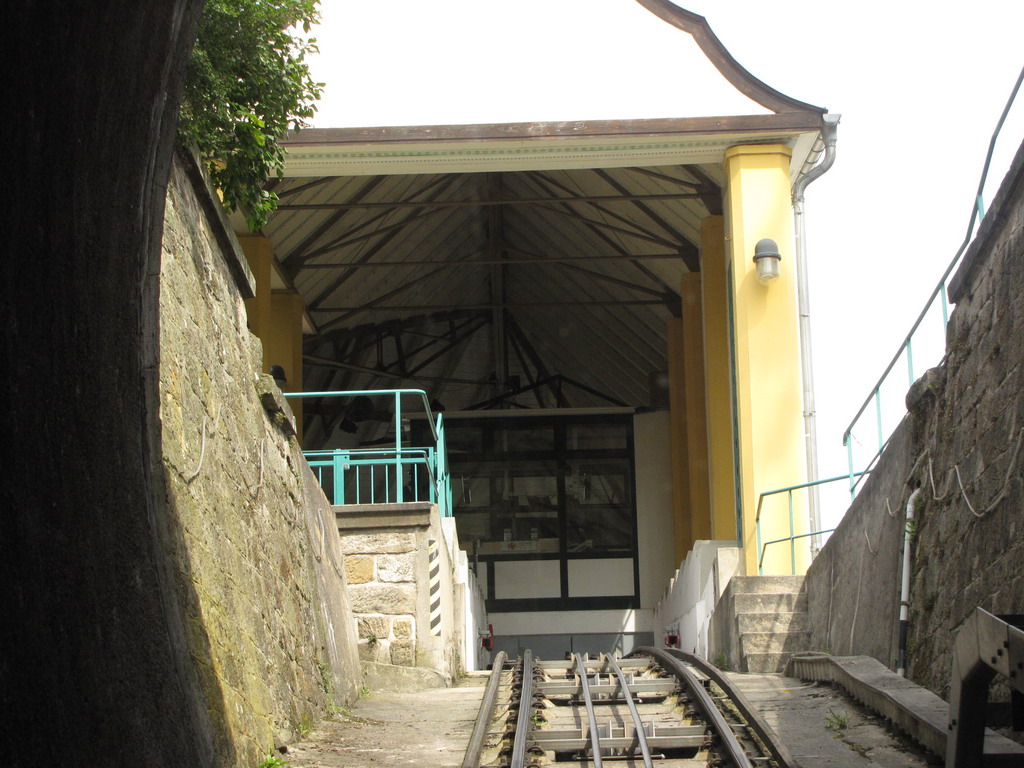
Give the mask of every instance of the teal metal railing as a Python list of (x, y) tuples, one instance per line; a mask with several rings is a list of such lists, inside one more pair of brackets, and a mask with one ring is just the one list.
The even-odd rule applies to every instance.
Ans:
[[(971, 214), (965, 238), (928, 298), (924, 307), (895, 354), (843, 434), (843, 443), (847, 452), (849, 485), (851, 497), (856, 494), (858, 482), (856, 478), (864, 474), (854, 472), (854, 431), (863, 418), (868, 415), (873, 404), (874, 417), (878, 448), (863, 466), (870, 467), (877, 461), (898, 421), (888, 426), (883, 426), (883, 406), (881, 390), (901, 359), (905, 359), (909, 386), (915, 382), (914, 341), (926, 318), (935, 313), (937, 307), (941, 309), (940, 348), (944, 347), (945, 330), (949, 319), (948, 280), (960, 263), (973, 236), (976, 223), (984, 217), (983, 195), (997, 141), (1004, 124), (1024, 80), (1024, 69), (1022, 69), (1010, 94), (990, 140), (988, 149), (977, 190), (972, 200)], [(898, 413), (899, 419), (903, 417), (905, 410), (899, 406)], [(935, 363), (942, 356), (940, 351), (939, 357), (928, 362)]]
[[(350, 391), (285, 393), (285, 398), (372, 397), (390, 397), (394, 403), (395, 445), (366, 448), (315, 450), (302, 452), (333, 505), (397, 503), (413, 501), (427, 501), (438, 504), (441, 517), (452, 516), (452, 499), (443, 414), (432, 414), (425, 391), (410, 389), (387, 390), (354, 390)], [(403, 398), (421, 402), (430, 431), (431, 444), (420, 446), (404, 445), (402, 436)]]
[[(763, 565), (767, 549), (771, 545), (789, 542), (790, 546), (791, 573), (796, 574), (796, 540), (832, 532), (834, 528), (825, 529), (801, 534), (795, 534), (794, 492), (848, 479), (848, 475), (841, 475), (835, 477), (784, 487), (761, 493), (759, 497), (755, 520), (757, 548), (759, 555), (758, 565), (759, 575), (763, 575)], [(783, 493), (787, 494), (789, 535), (762, 543), (761, 518), (763, 503), (767, 497), (774, 496)], [(867, 474), (871, 471), (853, 473), (858, 477)]]

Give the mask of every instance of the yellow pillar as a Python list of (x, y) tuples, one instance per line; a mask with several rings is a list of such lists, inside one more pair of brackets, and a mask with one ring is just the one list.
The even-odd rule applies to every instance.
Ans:
[[(279, 365), (286, 371), (287, 381), (284, 392), (302, 391), (302, 329), (304, 305), (300, 295), (290, 291), (273, 291), (274, 250), (271, 241), (263, 235), (239, 235), (239, 240), (256, 282), (255, 298), (245, 300), (248, 328), (260, 339), (263, 355), (262, 372), (268, 374), (272, 365)], [(295, 415), (301, 442), (302, 401), (292, 398), (289, 402)]]
[(239, 235), (238, 239), (255, 279), (256, 289), (254, 298), (245, 300), (245, 304), (249, 329), (261, 339), (264, 355), (263, 372), (269, 371), (269, 365), (266, 360), (267, 344), (265, 337), (270, 324), (272, 310), (271, 303), (272, 288), (273, 248), (271, 241), (263, 235)]
[(707, 428), (711, 515), (711, 537), (716, 540), (734, 540), (736, 536), (736, 494), (729, 316), (728, 265), (725, 248), (725, 225), (723, 216), (708, 216), (701, 221), (700, 246)]
[(669, 318), (667, 325), (667, 338), (669, 371), (670, 443), (672, 474), (675, 559), (677, 566), (692, 546), (692, 539), (690, 535), (690, 504), (688, 484), (688, 469), (689, 465), (687, 436), (683, 322), (681, 318)]
[[(750, 145), (729, 148), (725, 156), (728, 213), (727, 230), (732, 282), (737, 414), (744, 557), (747, 574), (756, 574), (759, 554), (756, 539), (755, 517), (759, 493), (806, 481), (803, 445), (802, 396), (795, 266), (790, 189), (790, 150), (782, 145)], [(778, 245), (782, 256), (781, 276), (765, 286), (756, 279), (752, 257), (755, 245), (762, 238), (772, 238)], [(784, 494), (766, 502), (761, 516), (761, 542), (790, 535), (790, 513)], [(765, 560), (765, 573), (790, 573), (791, 563), (789, 544), (772, 545)], [(796, 533), (807, 533), (806, 503), (803, 493), (794, 495), (793, 524)], [(809, 561), (808, 539), (797, 540), (796, 573), (803, 573)]]
[(699, 273), (689, 273), (682, 276), (681, 283), (683, 345), (685, 387), (686, 427), (690, 521), (690, 536), (692, 542), (711, 539), (711, 524), (709, 483), (704, 354), (701, 290), (701, 277)]
[[(302, 328), (303, 324), (304, 303), (300, 294), (290, 291), (273, 291), (271, 298), (271, 321), (268, 340), (264, 342), (265, 356), (264, 364), (267, 371), (271, 365), (280, 365), (285, 371), (287, 380), (283, 390), (287, 392), (301, 392), (303, 388)], [(302, 429), (302, 400), (292, 398), (289, 402), (297, 421), (298, 436), (301, 443)]]

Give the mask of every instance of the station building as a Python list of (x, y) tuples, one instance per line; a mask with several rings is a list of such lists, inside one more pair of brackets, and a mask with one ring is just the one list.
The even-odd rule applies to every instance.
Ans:
[[(656, 643), (675, 630), (654, 613), (681, 563), (696, 548), (736, 552), (730, 572), (712, 574), (719, 583), (734, 573), (802, 573), (809, 561), (808, 537), (765, 549), (763, 543), (809, 532), (810, 518), (801, 495), (790, 508), (775, 497), (758, 506), (763, 492), (804, 483), (809, 478), (807, 340), (800, 335), (802, 189), (831, 163), (836, 121), (824, 109), (790, 98), (754, 77), (727, 51), (703, 18), (663, 0), (640, 0), (641, 5), (678, 31), (679, 45), (691, 49), (717, 81), (715, 104), (732, 104), (727, 113), (705, 111), (699, 93), (688, 115), (657, 119), (304, 130), (289, 138), (285, 178), (271, 184), (281, 203), (261, 233), (240, 237), (258, 286), (248, 308), (250, 326), (263, 342), (266, 371), (277, 365), (286, 391), (351, 391), (420, 388), (444, 415), (457, 534), (483, 590), (498, 649), (530, 647), (547, 656)], [(414, 443), (426, 422), (409, 413), (397, 419), (382, 400), (353, 398), (293, 401), (307, 450), (394, 443), (396, 429)], [(671, 80), (685, 89), (689, 73), (679, 71)]]

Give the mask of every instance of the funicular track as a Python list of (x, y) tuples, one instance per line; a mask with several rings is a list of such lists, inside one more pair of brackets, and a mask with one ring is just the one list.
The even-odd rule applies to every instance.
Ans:
[(724, 675), (698, 658), (680, 652), (643, 648), (624, 660), (603, 654), (598, 659), (576, 654), (567, 660), (551, 661), (537, 659), (527, 650), (514, 662), (498, 653), (462, 768), (498, 767), (531, 768), (564, 761), (595, 768), (613, 765), (675, 768), (685, 766), (714, 766), (748, 768), (755, 766), (798, 767)]

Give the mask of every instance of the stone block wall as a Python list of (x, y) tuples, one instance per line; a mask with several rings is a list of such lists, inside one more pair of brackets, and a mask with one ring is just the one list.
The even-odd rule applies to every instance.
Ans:
[(910, 474), (916, 455), (910, 421), (905, 419), (890, 438), (882, 459), (867, 479), (837, 528), (812, 563), (805, 580), (811, 631), (811, 648), (837, 655), (870, 655), (895, 670), (897, 663), (897, 646), (905, 509), (914, 481)]
[(353, 553), (346, 556), (345, 566), (356, 622), (360, 660), (414, 667), (416, 655), (416, 532), (351, 535), (344, 538), (344, 549)]
[(956, 303), (947, 331), (947, 360), (912, 392), (920, 476), (927, 490), (914, 538), (909, 672), (915, 680), (945, 696), (953, 636), (977, 605), (993, 613), (1024, 613), (1024, 359), (1024, 149), (1023, 145), (950, 286), (950, 300)]
[(301, 455), (290, 410), (271, 378), (261, 374), (260, 343), (247, 331), (242, 291), (251, 290), (246, 266), (192, 159), (182, 156), (174, 166), (168, 192), (160, 281), (160, 408), (164, 486), (161, 538), (177, 575), (177, 601), (185, 617), (189, 656), (218, 738), (212, 765), (254, 766), (276, 745), (291, 739), (328, 713), (331, 706), (347, 703), (357, 694), (360, 680), (350, 610), (345, 593), (344, 566), (331, 509)]
[[(443, 526), (435, 504), (414, 502), (410, 503), (335, 507), (351, 602), (354, 613), (360, 659), (365, 662), (432, 669), (449, 683), (463, 672), (462, 647), (465, 628), (456, 624), (457, 600), (461, 595), (453, 555), (458, 549), (453, 526)], [(436, 571), (434, 599), (440, 600), (439, 622), (431, 626), (431, 571)]]
[(913, 488), (921, 487), (910, 537), (912, 552), (908, 676), (939, 695), (948, 696), (952, 644), (959, 629), (977, 606), (997, 614), (1024, 614), (1024, 266), (1024, 150), (1022, 146), (951, 284), (948, 295), (956, 305), (947, 328), (946, 358), (914, 384), (907, 398), (909, 414), (894, 434), (877, 466), (839, 527), (807, 573), (814, 647), (840, 654), (867, 654), (892, 667), (897, 664), (897, 628), (906, 503)]

